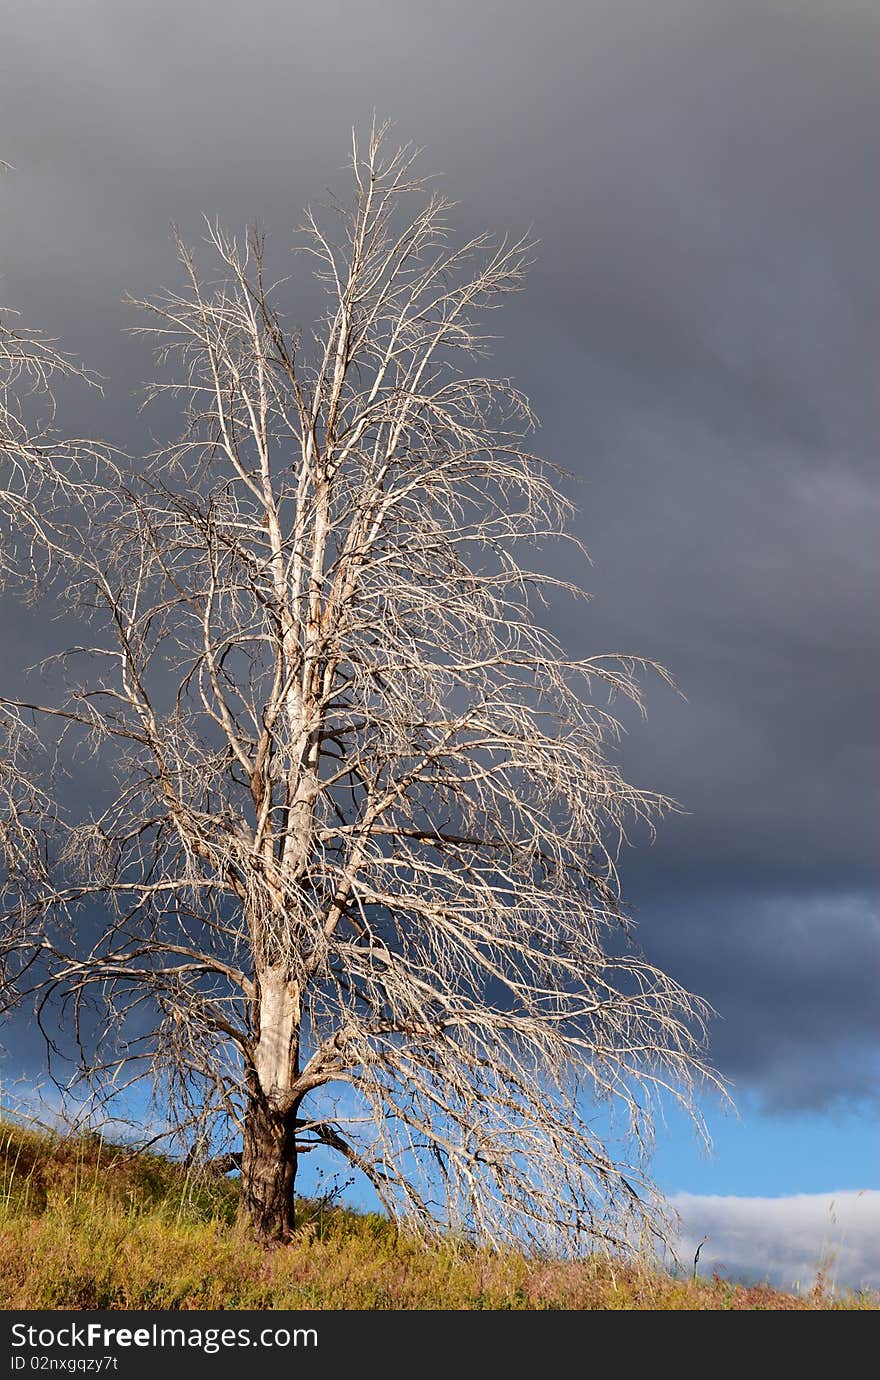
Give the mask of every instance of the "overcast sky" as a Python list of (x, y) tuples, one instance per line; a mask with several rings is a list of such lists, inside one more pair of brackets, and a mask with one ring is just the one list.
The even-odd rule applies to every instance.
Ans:
[[(807, 1158), (813, 1192), (877, 1187), (880, 952), (876, 847), (878, 817), (877, 626), (880, 408), (880, 13), (875, 0), (466, 0), (353, 3), (33, 0), (6, 13), (0, 57), (0, 152), (17, 170), (0, 181), (0, 296), (108, 376), (103, 426), (136, 446), (129, 395), (143, 373), (143, 352), (120, 334), (133, 317), (119, 299), (175, 281), (170, 222), (196, 238), (201, 214), (266, 224), (280, 253), (307, 202), (346, 188), (344, 165), (352, 123), (365, 124), (374, 108), (424, 149), (423, 169), (442, 174), (462, 228), (533, 229), (541, 243), (527, 290), (499, 319), (498, 371), (512, 371), (544, 419), (539, 448), (574, 474), (580, 530), (596, 563), (586, 576), (595, 601), (556, 620), (573, 653), (637, 650), (669, 666), (687, 699), (653, 689), (647, 726), (634, 725), (622, 755), (630, 777), (675, 796), (689, 812), (665, 823), (654, 847), (629, 851), (621, 869), (648, 951), (719, 1008), (714, 1055), (735, 1084), (752, 1145)], [(710, 1192), (786, 1192), (778, 1165), (744, 1184), (721, 1154)], [(26, 643), (36, 635), (20, 611), (7, 608), (0, 637)], [(668, 1188), (688, 1189), (686, 1158), (668, 1164)]]

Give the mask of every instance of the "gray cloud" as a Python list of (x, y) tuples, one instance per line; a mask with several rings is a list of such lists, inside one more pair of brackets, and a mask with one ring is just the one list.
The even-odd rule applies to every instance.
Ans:
[[(1, 296), (110, 376), (102, 428), (133, 446), (146, 443), (129, 396), (148, 366), (142, 349), (119, 335), (132, 316), (118, 301), (125, 289), (144, 294), (175, 277), (169, 222), (197, 237), (201, 213), (267, 223), (280, 257), (304, 203), (341, 187), (349, 130), (374, 108), (397, 119), (400, 136), (427, 145), (425, 168), (445, 173), (463, 227), (534, 228), (542, 243), (528, 290), (499, 320), (498, 368), (514, 372), (546, 420), (540, 448), (569, 469), (594, 567), (585, 577), (596, 597), (585, 612), (559, 608), (551, 616), (573, 651), (637, 650), (671, 667), (688, 701), (653, 688), (648, 726), (630, 723), (622, 761), (631, 776), (678, 798), (690, 813), (667, 821), (654, 848), (627, 852), (622, 870), (642, 923), (642, 941), (722, 1011), (715, 1047), (723, 1067), (779, 1109), (865, 1096), (876, 1037), (877, 733), (876, 587), (880, 572), (877, 380), (880, 286), (875, 230), (880, 220), (880, 16), (870, 0), (804, 0), (551, 0), (537, 9), (521, 0), (355, 3), (215, 3), (133, 5), (32, 0), (4, 20), (2, 154), (18, 171), (0, 182), (4, 236)], [(45, 634), (15, 611), (3, 625), (35, 660)], [(77, 426), (88, 420), (90, 401), (76, 397), (68, 414)], [(308, 296), (292, 287), (291, 315), (307, 314)]]
[(858, 894), (795, 895), (756, 893), (733, 896), (724, 891), (700, 892), (697, 888), (662, 900), (646, 897), (637, 914), (642, 923), (642, 937), (651, 955), (687, 986), (706, 995), (720, 1015), (713, 1028), (713, 1054), (734, 1083), (733, 1091), (756, 1088), (765, 1110), (780, 1112), (814, 1110), (847, 1104), (876, 1104), (880, 1082), (880, 1007), (875, 996), (880, 988), (880, 919), (876, 899)]
[(699, 1255), (699, 1272), (706, 1277), (715, 1267), (723, 1276), (762, 1281), (807, 1292), (822, 1269), (826, 1283), (845, 1289), (880, 1290), (880, 1191), (847, 1191), (830, 1194), (808, 1194), (777, 1198), (680, 1195), (672, 1201), (684, 1222), (676, 1252), (682, 1262), (691, 1262), (700, 1239), (709, 1236)]

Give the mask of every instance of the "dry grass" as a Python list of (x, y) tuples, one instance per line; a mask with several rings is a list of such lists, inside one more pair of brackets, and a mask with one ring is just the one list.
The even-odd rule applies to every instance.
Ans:
[(573, 1263), (544, 1261), (513, 1252), (487, 1253), (453, 1241), (429, 1249), (399, 1236), (384, 1218), (320, 1204), (303, 1204), (303, 1224), (294, 1243), (269, 1253), (254, 1245), (235, 1223), (235, 1183), (197, 1181), (160, 1155), (132, 1154), (94, 1138), (66, 1139), (6, 1124), (0, 1126), (0, 1309), (431, 1309), (550, 1310), (877, 1309), (879, 1300), (865, 1296), (833, 1297), (821, 1284), (808, 1295), (794, 1296), (763, 1285), (748, 1288), (717, 1278), (707, 1281), (675, 1278), (645, 1263), (624, 1263), (599, 1256)]

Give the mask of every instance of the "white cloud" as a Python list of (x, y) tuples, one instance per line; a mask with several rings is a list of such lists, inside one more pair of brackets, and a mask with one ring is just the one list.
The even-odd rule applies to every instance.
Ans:
[(146, 1093), (135, 1107), (122, 1096), (104, 1101), (96, 1094), (91, 1094), (82, 1086), (63, 1089), (46, 1077), (33, 1079), (23, 1075), (16, 1078), (0, 1080), (0, 1121), (5, 1117), (20, 1123), (68, 1134), (86, 1130), (101, 1134), (107, 1140), (136, 1144), (164, 1135), (169, 1129), (170, 1123), (149, 1109)]
[(809, 1290), (823, 1265), (828, 1282), (842, 1288), (880, 1290), (880, 1190), (847, 1191), (825, 1194), (804, 1194), (778, 1198), (677, 1195), (672, 1201), (683, 1222), (675, 1253), (684, 1264), (692, 1261), (699, 1240), (708, 1236), (700, 1254), (699, 1271), (705, 1277), (716, 1267), (724, 1276), (769, 1281), (782, 1287)]

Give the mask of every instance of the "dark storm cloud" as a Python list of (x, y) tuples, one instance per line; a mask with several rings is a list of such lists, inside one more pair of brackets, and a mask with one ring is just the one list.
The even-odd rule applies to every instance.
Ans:
[(103, 427), (129, 440), (135, 433), (128, 393), (143, 374), (144, 354), (118, 334), (131, 317), (118, 298), (174, 280), (169, 222), (197, 236), (201, 213), (268, 224), (280, 252), (306, 203), (340, 189), (350, 128), (375, 109), (396, 119), (400, 136), (426, 145), (425, 170), (444, 172), (463, 227), (533, 228), (542, 241), (528, 291), (504, 313), (497, 362), (528, 390), (545, 422), (540, 448), (575, 474), (580, 528), (596, 562), (585, 578), (596, 597), (585, 613), (556, 610), (553, 618), (573, 651), (636, 650), (671, 667), (688, 700), (652, 690), (648, 727), (633, 724), (622, 754), (627, 773), (678, 798), (690, 813), (666, 822), (654, 849), (628, 852), (623, 862), (647, 944), (724, 1013), (715, 1042), (723, 1066), (780, 1106), (862, 1096), (876, 1027), (876, 852), (878, 737), (872, 699), (877, 677), (878, 366), (880, 178), (880, 14), (869, 0), (648, 0), (375, 4), (87, 3), (34, 0), (3, 19), (1, 154), (19, 169), (2, 183), (4, 296), (110, 376)]
[(765, 1110), (802, 1111), (855, 1102), (876, 1102), (880, 1081), (880, 909), (859, 894), (737, 894), (695, 887), (636, 908), (650, 956), (687, 986), (704, 994), (722, 1015), (714, 1029), (714, 1054), (738, 1090), (756, 1088)]

